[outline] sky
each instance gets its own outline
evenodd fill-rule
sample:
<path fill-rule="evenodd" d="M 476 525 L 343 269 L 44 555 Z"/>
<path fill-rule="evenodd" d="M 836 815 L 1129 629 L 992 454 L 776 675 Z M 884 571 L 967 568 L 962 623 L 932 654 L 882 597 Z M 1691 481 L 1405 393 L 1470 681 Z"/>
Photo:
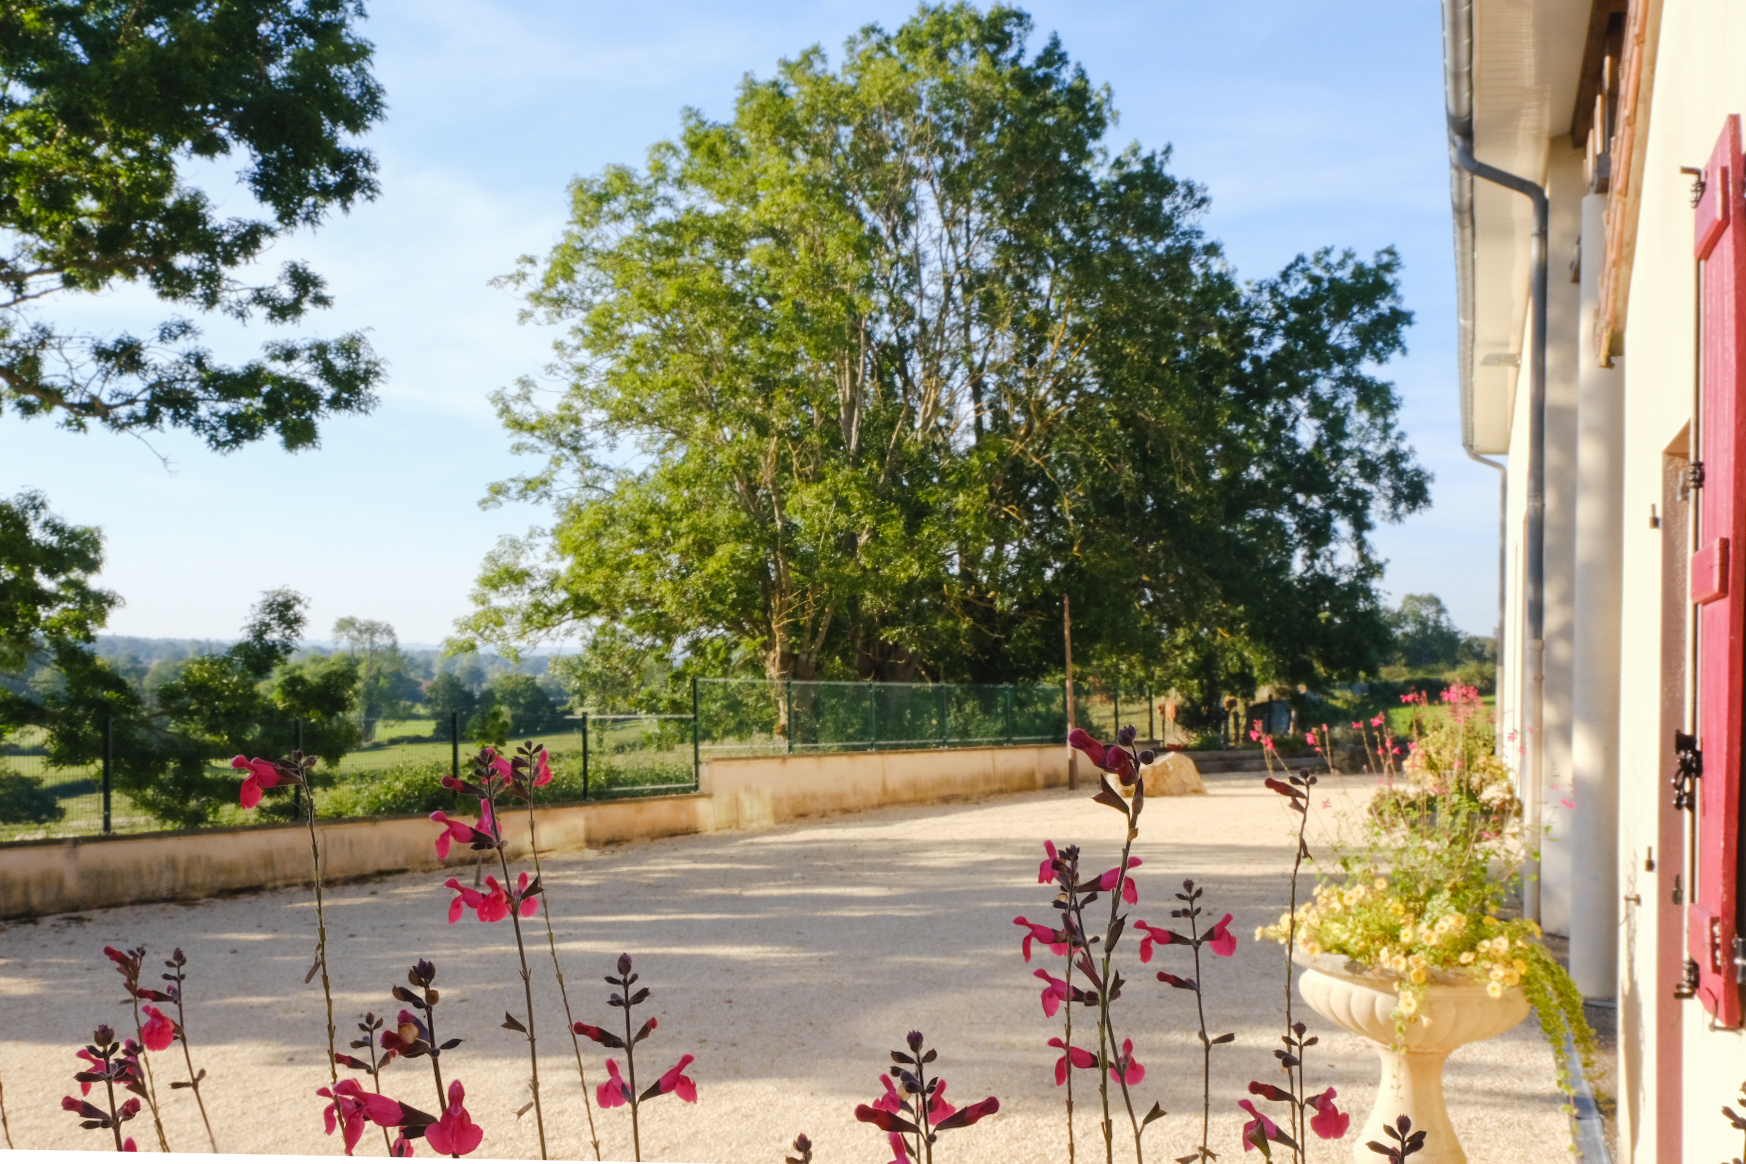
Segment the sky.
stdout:
<path fill-rule="evenodd" d="M 327 278 L 337 305 L 306 319 L 292 334 L 327 335 L 363 328 L 389 369 L 374 413 L 327 422 L 319 449 L 289 455 L 269 442 L 221 457 L 184 434 L 68 434 L 44 422 L 0 417 L 0 495 L 38 488 L 65 519 L 103 528 L 108 556 L 100 582 L 123 596 L 112 634 L 230 639 L 261 591 L 288 585 L 311 597 L 311 638 L 345 615 L 390 621 L 405 643 L 439 643 L 464 613 L 482 557 L 502 535 L 522 535 L 547 519 L 535 505 L 480 508 L 487 485 L 533 466 L 513 453 L 489 406 L 489 392 L 543 371 L 553 334 L 517 321 L 517 300 L 490 281 L 554 242 L 565 218 L 567 181 L 614 163 L 640 164 L 651 144 L 676 133 L 683 107 L 726 120 L 743 76 L 769 76 L 778 61 L 817 43 L 838 59 L 844 38 L 868 22 L 895 28 L 915 6 L 874 0 L 598 3 L 587 0 L 375 0 L 365 26 L 390 112 L 365 141 L 380 159 L 381 198 L 279 243 L 267 263 L 304 258 Z M 1386 369 L 1403 397 L 1402 424 L 1435 482 L 1431 509 L 1377 533 L 1388 597 L 1435 592 L 1465 630 L 1489 635 L 1496 620 L 1497 475 L 1461 453 L 1457 410 L 1453 276 L 1437 6 L 1433 3 L 1134 0 L 1029 4 L 1040 40 L 1053 31 L 1094 82 L 1110 86 L 1120 117 L 1109 144 L 1173 148 L 1173 171 L 1206 185 L 1212 204 L 1203 227 L 1222 242 L 1240 277 L 1268 277 L 1300 253 L 1327 246 L 1402 253 L 1404 303 L 1415 315 L 1407 354 Z M 137 289 L 54 302 L 55 319 L 99 332 L 142 328 L 171 313 Z M 246 358 L 273 329 L 210 325 L 207 336 L 221 356 Z M 200 173 L 198 180 L 234 214 L 249 211 L 232 162 Z"/>

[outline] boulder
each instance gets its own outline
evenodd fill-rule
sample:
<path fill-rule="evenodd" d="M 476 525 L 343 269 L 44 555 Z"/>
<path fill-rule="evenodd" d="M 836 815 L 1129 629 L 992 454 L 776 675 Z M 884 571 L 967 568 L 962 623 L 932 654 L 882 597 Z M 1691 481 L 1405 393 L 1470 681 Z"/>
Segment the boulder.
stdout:
<path fill-rule="evenodd" d="M 1151 764 L 1142 769 L 1146 797 L 1206 794 L 1204 785 L 1195 763 L 1187 754 L 1179 752 L 1164 752 Z"/>

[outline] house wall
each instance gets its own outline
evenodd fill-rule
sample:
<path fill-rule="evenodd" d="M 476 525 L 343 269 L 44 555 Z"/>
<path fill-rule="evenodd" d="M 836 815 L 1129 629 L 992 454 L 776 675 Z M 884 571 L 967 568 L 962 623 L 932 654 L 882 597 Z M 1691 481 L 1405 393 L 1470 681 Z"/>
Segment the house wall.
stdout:
<path fill-rule="evenodd" d="M 1712 1031 L 1701 1005 L 1671 999 L 1683 965 L 1683 908 L 1673 903 L 1674 879 L 1683 874 L 1683 822 L 1669 805 L 1670 730 L 1688 711 L 1684 665 L 1689 631 L 1683 564 L 1690 550 L 1678 480 L 1695 391 L 1693 218 L 1689 179 L 1678 170 L 1707 160 L 1727 114 L 1746 113 L 1746 71 L 1739 67 L 1739 47 L 1746 43 L 1746 9 L 1728 0 L 1685 0 L 1662 8 L 1624 346 L 1627 362 L 1621 647 L 1619 886 L 1627 899 L 1620 929 L 1620 1154 L 1624 1161 L 1728 1160 L 1739 1152 L 1739 1135 L 1718 1115 L 1721 1104 L 1735 1101 L 1746 1072 L 1746 1038 L 1738 1031 Z M 1651 526 L 1652 505 L 1661 523 Z"/>
<path fill-rule="evenodd" d="M 563 851 L 633 840 L 700 832 L 767 827 L 795 819 L 895 805 L 945 801 L 1060 786 L 1067 782 L 1067 748 L 1058 744 L 970 749 L 788 755 L 707 760 L 696 795 L 608 801 L 538 808 L 541 851 Z M 310 841 L 304 826 L 260 826 L 170 834 L 77 839 L 0 848 L 0 918 L 41 915 L 154 901 L 179 900 L 309 883 Z M 422 816 L 318 822 L 325 880 L 342 881 L 388 873 L 474 864 L 473 851 L 456 847 L 446 862 L 436 859 L 433 825 Z M 529 851 L 525 812 L 503 815 L 507 851 L 513 860 Z"/>

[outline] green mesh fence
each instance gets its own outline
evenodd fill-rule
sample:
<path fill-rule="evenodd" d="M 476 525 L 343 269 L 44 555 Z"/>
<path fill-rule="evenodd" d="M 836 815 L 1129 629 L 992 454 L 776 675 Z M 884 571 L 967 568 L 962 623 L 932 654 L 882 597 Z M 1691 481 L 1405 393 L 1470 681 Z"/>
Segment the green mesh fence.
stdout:
<path fill-rule="evenodd" d="M 734 680 L 698 680 L 696 692 L 699 753 L 706 756 L 751 755 L 814 751 L 858 751 L 978 747 L 1061 742 L 1066 732 L 1065 690 L 1059 685 L 982 685 Z"/>

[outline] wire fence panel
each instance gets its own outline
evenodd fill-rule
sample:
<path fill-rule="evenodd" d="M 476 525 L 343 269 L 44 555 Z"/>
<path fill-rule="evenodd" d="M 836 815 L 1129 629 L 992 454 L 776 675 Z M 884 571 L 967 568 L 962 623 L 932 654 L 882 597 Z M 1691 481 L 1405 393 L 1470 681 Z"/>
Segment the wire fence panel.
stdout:
<path fill-rule="evenodd" d="M 697 681 L 698 750 L 711 755 L 758 755 L 797 752 L 958 748 L 1060 742 L 1066 731 L 1065 691 L 1058 685 L 973 685 L 811 681 L 707 680 Z"/>

